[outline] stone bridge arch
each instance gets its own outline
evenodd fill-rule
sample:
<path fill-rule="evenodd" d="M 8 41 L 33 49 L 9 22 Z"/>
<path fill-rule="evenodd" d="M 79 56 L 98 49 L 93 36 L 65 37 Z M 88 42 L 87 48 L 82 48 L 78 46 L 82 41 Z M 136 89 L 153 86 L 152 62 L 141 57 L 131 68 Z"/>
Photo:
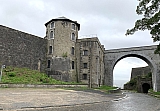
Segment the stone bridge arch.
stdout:
<path fill-rule="evenodd" d="M 105 80 L 105 85 L 113 86 L 113 72 L 114 68 L 117 63 L 118 62 L 124 58 L 129 57 L 135 57 L 139 58 L 143 60 L 150 66 L 152 73 L 152 79 L 153 87 L 154 91 L 160 91 L 160 56 L 158 54 L 154 54 L 154 50 L 158 47 L 156 46 L 142 46 L 144 47 L 140 47 L 124 48 L 120 49 L 106 50 L 105 53 L 104 62 L 105 60 L 105 75 L 104 82 Z"/>

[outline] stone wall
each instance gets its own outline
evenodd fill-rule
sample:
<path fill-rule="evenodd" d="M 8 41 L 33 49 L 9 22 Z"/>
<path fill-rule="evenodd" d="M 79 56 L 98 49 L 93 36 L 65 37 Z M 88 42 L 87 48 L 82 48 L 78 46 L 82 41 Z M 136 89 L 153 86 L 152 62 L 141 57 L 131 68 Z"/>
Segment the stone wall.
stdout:
<path fill-rule="evenodd" d="M 44 70 L 46 66 L 46 53 L 47 49 L 46 48 L 47 44 L 47 40 L 44 39 L 33 35 L 22 32 L 17 30 L 0 25 L 0 64 L 5 64 L 6 66 L 23 67 L 27 67 L 31 69 L 39 70 L 44 71 Z"/>
<path fill-rule="evenodd" d="M 119 49 L 105 50 L 104 56 L 105 55 L 104 59 L 105 65 L 105 85 L 113 86 L 113 71 L 116 64 L 122 59 L 128 57 L 135 57 L 139 58 L 143 60 L 150 66 L 152 73 L 153 89 L 155 91 L 160 91 L 160 60 L 160 56 L 158 54 L 154 54 L 154 52 L 157 47 L 156 45 L 152 46 L 147 46 L 139 47 L 123 48 Z"/>
<path fill-rule="evenodd" d="M 47 72 L 48 76 L 52 77 L 57 80 L 67 81 L 71 81 L 72 79 L 71 75 L 72 76 L 70 73 L 71 73 L 70 70 L 71 69 L 70 66 L 71 68 L 70 60 L 69 58 L 57 57 L 52 57 L 54 58 L 50 58 L 51 62 L 50 68 L 47 69 Z"/>
<path fill-rule="evenodd" d="M 0 84 L 0 88 L 75 88 L 88 87 L 88 85 L 86 84 L 79 84 L 81 85 L 76 84 L 78 85 L 72 84 L 58 85 L 59 84 L 55 85 L 52 84 L 48 85 L 50 84 L 46 85 L 48 84 L 42 85 L 44 84 L 40 85 L 42 84 Z"/>
<path fill-rule="evenodd" d="M 48 22 L 45 24 L 46 28 L 46 38 L 48 41 L 47 49 L 51 48 L 52 50 L 50 54 L 48 49 L 48 52 L 47 59 L 50 60 L 50 61 L 52 65 L 50 69 L 46 69 L 51 71 L 48 72 L 52 75 L 52 77 L 59 80 L 68 81 L 77 81 L 76 74 L 76 68 L 75 51 L 76 40 L 78 39 L 78 32 L 80 28 L 80 24 L 79 24 L 75 21 L 73 21 L 64 17 L 58 17 L 60 18 L 53 19 Z M 66 58 L 67 56 L 67 58 L 65 61 L 62 59 L 59 58 Z M 75 28 L 73 27 L 74 25 L 75 27 Z M 67 72 L 66 70 L 67 67 Z M 64 70 L 65 68 L 65 72 Z M 72 66 L 74 67 L 71 67 Z"/>
<path fill-rule="evenodd" d="M 138 76 L 142 76 L 147 74 L 151 72 L 151 70 L 149 66 L 144 67 L 132 68 L 131 77 L 131 79 L 137 77 Z"/>
<path fill-rule="evenodd" d="M 97 37 L 92 37 L 94 38 L 90 38 L 78 39 L 76 45 L 76 50 L 77 68 L 78 77 L 80 81 L 80 82 L 92 84 L 93 87 L 97 87 L 98 85 L 103 84 L 104 72 L 104 59 L 103 61 L 104 53 L 104 47 L 102 46 L 101 45 Z M 86 64 L 85 66 L 83 65 Z"/>

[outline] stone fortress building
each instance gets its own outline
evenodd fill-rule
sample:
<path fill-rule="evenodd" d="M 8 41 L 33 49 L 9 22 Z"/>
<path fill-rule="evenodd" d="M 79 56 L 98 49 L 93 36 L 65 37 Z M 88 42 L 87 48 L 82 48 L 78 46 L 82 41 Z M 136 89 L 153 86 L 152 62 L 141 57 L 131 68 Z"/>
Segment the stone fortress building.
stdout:
<path fill-rule="evenodd" d="M 78 32 L 80 29 L 80 24 L 77 22 L 64 17 L 59 17 L 51 20 L 45 24 L 46 28 L 46 35 L 44 38 L 35 36 L 27 33 L 23 32 L 4 26 L 0 25 L 0 65 L 12 66 L 17 67 L 27 67 L 31 69 L 38 70 L 44 72 L 49 76 L 54 78 L 58 80 L 74 82 L 79 82 L 87 84 L 91 87 L 96 87 L 102 84 L 108 85 L 109 86 L 113 86 L 113 73 L 114 67 L 118 61 L 124 58 L 129 57 L 136 57 L 141 59 L 145 61 L 149 66 L 151 68 L 153 89 L 155 91 L 160 91 L 160 55 L 154 54 L 154 50 L 158 47 L 156 46 L 147 46 L 126 48 L 107 50 L 105 50 L 104 46 L 100 43 L 97 37 L 93 37 L 78 39 Z"/>
<path fill-rule="evenodd" d="M 0 25 L 0 65 L 4 64 L 8 66 L 21 67 L 28 67 L 28 68 L 45 72 L 50 76 L 58 80 L 69 81 L 79 82 L 86 83 L 90 85 L 90 87 L 95 86 L 99 86 L 100 84 L 104 84 L 104 47 L 99 41 L 97 37 L 87 38 L 78 39 L 78 32 L 80 29 L 80 24 L 67 18 L 63 17 L 59 17 L 51 20 L 45 24 L 46 28 L 46 36 L 43 38 L 39 37 L 29 34 L 13 29 Z"/>

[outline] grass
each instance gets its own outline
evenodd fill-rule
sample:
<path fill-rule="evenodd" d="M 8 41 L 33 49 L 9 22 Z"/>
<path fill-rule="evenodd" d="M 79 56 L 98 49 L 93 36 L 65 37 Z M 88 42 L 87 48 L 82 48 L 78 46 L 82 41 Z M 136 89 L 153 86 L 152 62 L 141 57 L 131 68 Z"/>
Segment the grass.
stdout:
<path fill-rule="evenodd" d="M 112 90 L 118 88 L 116 87 L 107 86 L 103 85 L 103 86 L 96 88 L 83 87 L 79 87 L 73 88 L 75 87 L 71 88 L 65 88 L 63 89 L 70 90 L 78 90 L 82 91 L 89 90 L 100 90 L 108 94 L 109 94 L 109 90 Z"/>
<path fill-rule="evenodd" d="M 27 68 L 19 68 L 7 67 L 7 68 L 3 70 L 3 74 L 1 83 L 5 83 L 18 84 L 76 84 L 74 83 L 68 82 L 58 81 L 50 77 L 49 77 L 44 73 L 42 73 L 36 70 L 32 70 Z"/>
<path fill-rule="evenodd" d="M 95 89 L 97 89 L 107 92 L 110 90 L 117 89 L 117 87 L 106 86 L 104 85 L 102 86 Z"/>
<path fill-rule="evenodd" d="M 8 67 L 3 70 L 3 74 L 1 83 L 14 84 L 81 84 L 79 83 L 71 82 L 67 82 L 59 81 L 47 76 L 45 73 L 42 73 L 36 70 L 32 70 L 27 68 L 18 68 L 12 67 Z M 91 88 L 92 89 L 96 89 L 101 90 L 107 92 L 108 92 L 108 90 L 116 89 L 118 87 L 102 86 L 101 87 L 95 88 Z M 63 88 L 68 90 L 70 89 L 73 90 L 87 90 L 91 89 L 87 87 L 83 86 L 85 87 L 68 88 Z"/>
<path fill-rule="evenodd" d="M 149 89 L 149 91 L 155 95 L 160 95 L 160 92 L 154 92 L 153 89 Z"/>

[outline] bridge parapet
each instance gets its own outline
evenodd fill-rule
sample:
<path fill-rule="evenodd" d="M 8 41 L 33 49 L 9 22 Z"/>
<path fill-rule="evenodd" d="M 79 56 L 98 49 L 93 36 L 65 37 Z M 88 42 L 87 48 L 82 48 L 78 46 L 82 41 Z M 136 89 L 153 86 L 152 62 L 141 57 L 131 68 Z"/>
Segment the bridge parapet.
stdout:
<path fill-rule="evenodd" d="M 157 47 L 157 45 L 151 45 L 153 46 L 149 46 L 135 47 L 125 48 L 115 49 L 105 50 L 105 54 L 108 53 L 113 53 L 126 52 L 137 51 L 150 50 L 155 50 Z"/>

